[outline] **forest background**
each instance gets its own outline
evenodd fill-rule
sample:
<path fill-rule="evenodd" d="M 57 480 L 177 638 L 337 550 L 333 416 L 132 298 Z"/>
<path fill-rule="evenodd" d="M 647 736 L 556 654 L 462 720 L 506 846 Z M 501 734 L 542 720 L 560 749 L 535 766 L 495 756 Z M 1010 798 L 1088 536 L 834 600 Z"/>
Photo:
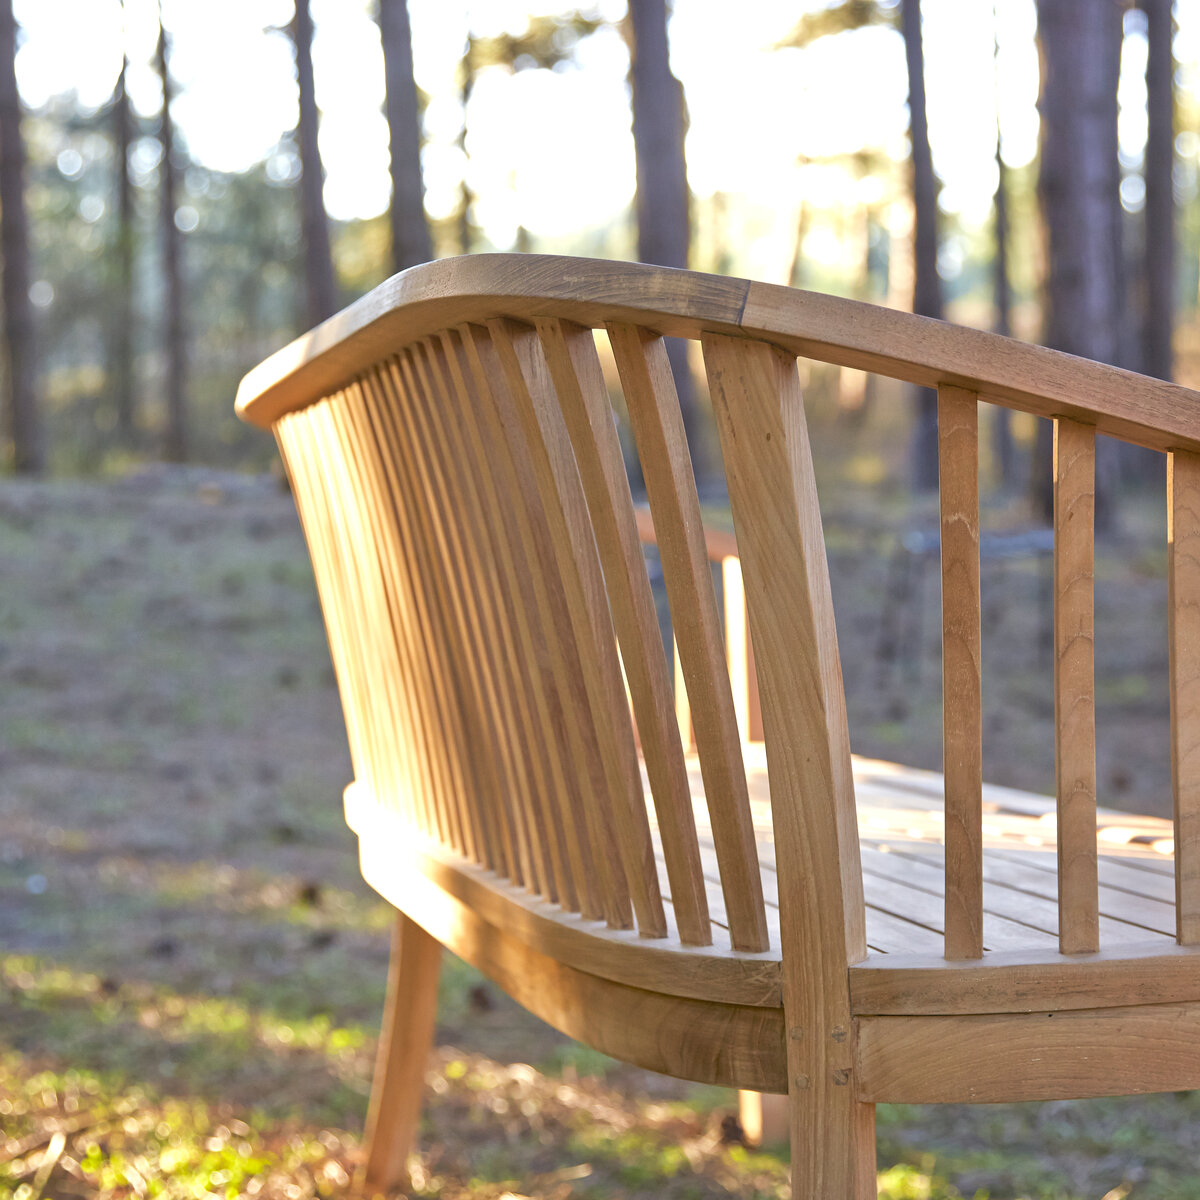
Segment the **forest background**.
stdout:
<path fill-rule="evenodd" d="M 1200 0 L 744 0 L 602 0 L 584 9 L 494 0 L 116 0 L 0 0 L 0 458 L 15 477 L 0 480 L 0 1049 L 0 1187 L 21 1196 L 337 1195 L 354 1168 L 384 981 L 388 911 L 362 884 L 336 798 L 351 772 L 311 580 L 290 499 L 265 475 L 274 447 L 231 412 L 238 377 L 254 363 L 396 270 L 436 255 L 507 249 L 635 258 L 798 285 L 940 316 L 1200 386 Z M 782 1161 L 743 1147 L 729 1100 L 631 1071 L 557 1038 L 458 964 L 448 964 L 417 1180 L 427 1197 L 786 1195 Z M 941 752 L 940 645 L 920 533 L 937 525 L 930 398 L 855 372 L 813 367 L 806 387 L 839 624 L 855 750 L 938 770 Z M 880 1187 L 886 1198 L 1199 1196 L 1197 1094 L 1069 1105 L 880 1110 Z M 1101 804 L 1170 813 L 1164 504 L 1159 457 L 1100 450 L 1097 560 L 1098 770 Z M 992 781 L 1051 792 L 1054 768 L 1044 553 L 1028 538 L 1019 557 L 984 561 L 985 776 Z M 1047 425 L 985 407 L 984 529 L 1035 532 L 1049 477 Z M 674 363 L 712 516 L 723 507 L 702 379 Z"/>
<path fill-rule="evenodd" d="M 475 5 L 285 1 L 17 0 L 0 5 L 0 209 L 3 213 L 5 458 L 16 470 L 101 471 L 144 456 L 262 466 L 270 448 L 231 418 L 228 399 L 244 369 L 398 269 L 437 255 L 515 249 L 632 258 L 813 287 L 1005 332 L 1189 383 L 1200 252 L 1200 12 L 1193 0 L 1053 0 L 892 0 L 844 0 L 825 7 L 758 0 L 730 13 L 712 0 L 681 0 L 669 24 L 664 0 L 538 10 L 504 0 Z M 993 448 L 997 481 L 1012 489 L 1027 484 L 1036 423 L 996 417 Z M 882 462 L 873 473 L 933 485 L 932 402 L 918 399 L 908 458 Z M 868 415 L 876 385 L 845 371 L 825 385 L 844 414 Z M 1101 468 L 1113 487 L 1150 469 L 1134 460 Z"/>

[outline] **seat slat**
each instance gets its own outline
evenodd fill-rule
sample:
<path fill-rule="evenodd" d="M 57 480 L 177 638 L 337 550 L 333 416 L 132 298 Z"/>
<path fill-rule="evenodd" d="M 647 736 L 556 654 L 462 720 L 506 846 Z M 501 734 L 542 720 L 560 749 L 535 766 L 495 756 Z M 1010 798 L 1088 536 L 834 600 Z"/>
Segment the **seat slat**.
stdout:
<path fill-rule="evenodd" d="M 938 439 L 941 518 L 941 539 L 946 873 L 945 954 L 948 959 L 977 958 L 983 954 L 982 901 L 982 780 L 978 468 L 978 396 L 961 388 L 943 384 L 938 390 Z"/>
<path fill-rule="evenodd" d="M 1094 644 L 1094 532 L 1095 430 L 1065 418 L 1054 421 L 1053 467 L 1054 477 L 1054 603 L 1056 780 L 1058 827 L 1058 866 L 1060 917 L 1060 946 L 1064 953 L 1094 953 L 1099 947 L 1097 883 Z"/>
<path fill-rule="evenodd" d="M 648 331 L 615 324 L 607 327 L 635 437 L 657 536 L 668 597 L 715 836 L 734 948 L 756 951 L 766 949 L 768 943 L 740 745 L 697 493 L 675 387 L 664 343 Z"/>
<path fill-rule="evenodd" d="M 1175 831 L 1175 870 L 1179 943 L 1187 945 L 1200 944 L 1200 454 L 1178 451 L 1168 455 L 1168 531 L 1171 748 Z"/>

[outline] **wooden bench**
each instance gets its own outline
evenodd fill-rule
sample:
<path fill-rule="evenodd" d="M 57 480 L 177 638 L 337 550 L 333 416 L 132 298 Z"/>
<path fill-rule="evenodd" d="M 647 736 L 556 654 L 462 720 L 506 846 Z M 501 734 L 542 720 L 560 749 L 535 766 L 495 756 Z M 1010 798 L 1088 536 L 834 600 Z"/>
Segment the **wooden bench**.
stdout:
<path fill-rule="evenodd" d="M 277 434 L 309 542 L 345 711 L 356 778 L 344 798 L 367 879 L 399 909 L 387 1010 L 368 1125 L 367 1185 L 379 1189 L 404 1182 L 433 1024 L 440 946 L 448 946 L 557 1028 L 616 1057 L 675 1076 L 788 1096 L 794 1195 L 820 1199 L 875 1196 L 874 1103 L 1066 1098 L 1200 1087 L 1200 396 L 1179 387 L 972 330 L 807 292 L 639 265 L 532 256 L 480 255 L 405 271 L 249 373 L 238 394 L 241 415 Z M 946 775 L 851 761 L 838 651 L 796 356 L 873 371 L 939 389 Z M 1055 420 L 1055 802 L 982 784 L 976 410 L 981 399 Z M 1092 615 L 1094 435 L 1100 431 L 1168 454 L 1173 824 L 1096 812 Z M 755 655 L 739 669 L 760 687 L 763 743 L 749 741 L 749 699 L 735 702 L 689 458 L 662 335 L 700 340 L 722 452 Z M 641 461 L 670 607 L 695 751 L 680 725 L 594 330 L 609 341 Z"/>

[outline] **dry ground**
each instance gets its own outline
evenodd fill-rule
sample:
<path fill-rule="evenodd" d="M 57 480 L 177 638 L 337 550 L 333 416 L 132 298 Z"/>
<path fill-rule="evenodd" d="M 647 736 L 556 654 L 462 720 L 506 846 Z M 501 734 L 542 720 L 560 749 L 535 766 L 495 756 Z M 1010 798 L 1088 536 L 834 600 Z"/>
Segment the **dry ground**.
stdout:
<path fill-rule="evenodd" d="M 339 1194 L 355 1161 L 386 964 L 388 911 L 362 886 L 338 801 L 350 767 L 307 563 L 289 499 L 273 481 L 195 470 L 157 469 L 115 482 L 0 483 L 0 1115 L 0 1196 L 306 1196 Z M 622 1068 L 553 1034 L 457 964 L 448 965 L 416 1189 L 424 1197 L 781 1196 L 782 1161 L 727 1142 L 730 1096 Z M 1190 1095 L 1130 1101 L 970 1109 L 880 1109 L 880 1179 L 887 1197 L 1200 1197 L 1198 1104 Z M 867 521 L 845 497 L 830 521 L 830 542 L 856 750 L 934 768 L 938 765 L 937 568 L 912 561 L 922 590 L 898 585 L 897 535 L 920 519 L 907 509 Z M 1164 578 L 1158 513 L 1138 510 L 1127 520 L 1126 563 L 1106 556 L 1100 567 L 1102 801 L 1167 811 Z M 994 781 L 1047 789 L 1052 781 L 1047 667 L 1039 647 L 1036 561 L 985 563 L 988 767 Z"/>

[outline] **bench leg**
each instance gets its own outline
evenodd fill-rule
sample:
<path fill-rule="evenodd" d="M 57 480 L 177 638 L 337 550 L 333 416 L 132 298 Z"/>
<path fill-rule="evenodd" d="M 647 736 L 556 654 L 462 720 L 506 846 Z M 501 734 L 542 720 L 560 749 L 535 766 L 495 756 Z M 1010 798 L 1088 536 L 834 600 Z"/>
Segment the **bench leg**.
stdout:
<path fill-rule="evenodd" d="M 791 1189 L 793 1200 L 876 1200 L 877 1194 L 874 1105 L 855 1101 L 845 1085 L 822 1090 L 815 1088 L 790 1093 L 788 1098 L 791 1153 Z"/>
<path fill-rule="evenodd" d="M 434 1030 L 442 946 L 416 923 L 398 911 L 393 933 L 387 993 L 365 1134 L 365 1160 L 359 1187 L 369 1195 L 408 1188 L 407 1158 L 415 1140 L 426 1066 Z"/>

